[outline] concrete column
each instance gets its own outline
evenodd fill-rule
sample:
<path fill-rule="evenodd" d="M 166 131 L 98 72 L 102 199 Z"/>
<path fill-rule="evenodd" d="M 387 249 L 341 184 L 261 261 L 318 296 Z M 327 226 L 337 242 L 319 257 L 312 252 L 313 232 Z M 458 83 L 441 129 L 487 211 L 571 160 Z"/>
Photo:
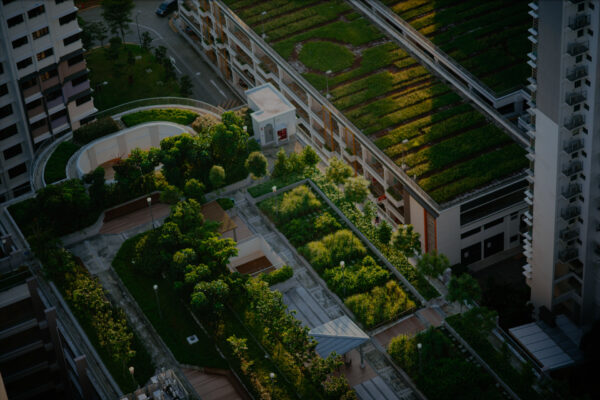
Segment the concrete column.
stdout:
<path fill-rule="evenodd" d="M 79 384 L 82 390 L 82 395 L 84 400 L 91 400 L 94 398 L 93 393 L 93 389 L 87 373 L 87 361 L 86 356 L 82 355 L 77 357 L 73 360 L 75 364 Z"/>
<path fill-rule="evenodd" d="M 45 317 L 44 310 L 44 306 L 42 301 L 39 295 L 38 288 L 37 278 L 31 277 L 26 280 L 26 281 L 31 298 L 36 318 L 38 321 L 42 321 Z"/>
<path fill-rule="evenodd" d="M 70 391 L 70 387 L 67 372 L 67 365 L 64 357 L 64 353 L 61 340 L 59 335 L 57 323 L 57 313 L 55 308 L 51 307 L 44 311 L 47 323 L 48 330 L 53 346 L 57 363 L 59 366 L 61 376 L 65 389 L 65 395 L 67 399 L 71 399 L 72 395 Z"/>

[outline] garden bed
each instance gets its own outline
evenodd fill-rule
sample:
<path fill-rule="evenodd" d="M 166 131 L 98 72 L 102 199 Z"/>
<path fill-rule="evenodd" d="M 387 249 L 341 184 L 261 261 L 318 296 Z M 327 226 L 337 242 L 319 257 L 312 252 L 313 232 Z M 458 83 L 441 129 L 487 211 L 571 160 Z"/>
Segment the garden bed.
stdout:
<path fill-rule="evenodd" d="M 483 2 L 476 0 L 457 1 L 453 0 L 414 0 L 398 2 L 397 0 L 382 0 L 398 15 L 490 88 L 498 94 L 502 94 L 522 88 L 531 73 L 526 54 L 531 50 L 531 45 L 527 38 L 532 19 L 528 12 L 528 2 L 519 0 L 492 0 Z"/>
<path fill-rule="evenodd" d="M 308 186 L 303 185 L 260 202 L 258 206 L 275 224 L 278 228 L 299 251 L 325 281 L 330 289 L 340 298 L 366 328 L 370 329 L 383 323 L 393 320 L 416 307 L 415 303 L 393 278 L 387 269 L 379 265 L 361 241 L 349 230 L 332 209 L 318 199 Z"/>
<path fill-rule="evenodd" d="M 123 115 L 120 120 L 128 127 L 131 127 L 143 123 L 155 121 L 164 121 L 176 123 L 183 125 L 190 125 L 198 117 L 197 113 L 187 110 L 181 109 L 169 108 L 167 109 L 157 109 L 145 110 Z"/>
<path fill-rule="evenodd" d="M 47 185 L 66 178 L 66 170 L 67 164 L 70 158 L 80 147 L 80 146 L 70 141 L 66 141 L 59 144 L 53 152 L 46 164 L 44 171 L 44 179 Z"/>
<path fill-rule="evenodd" d="M 409 166 L 406 171 L 437 203 L 444 203 L 496 181 L 504 179 L 522 171 L 528 164 L 524 151 L 501 130 L 486 120 L 447 86 L 439 81 L 405 51 L 387 39 L 371 24 L 342 1 L 335 0 L 320 2 L 265 0 L 257 2 L 226 0 L 227 4 L 259 34 L 264 30 L 267 40 L 280 55 L 291 63 L 316 88 L 325 94 L 328 85 L 331 101 L 356 126 L 375 141 L 376 145 L 400 166 L 403 162 Z M 342 62 L 334 63 L 322 56 L 328 52 L 344 54 Z M 326 69 L 332 70 L 327 81 Z M 355 58 L 350 62 L 348 50 Z M 312 52 L 303 51 L 306 47 Z"/>

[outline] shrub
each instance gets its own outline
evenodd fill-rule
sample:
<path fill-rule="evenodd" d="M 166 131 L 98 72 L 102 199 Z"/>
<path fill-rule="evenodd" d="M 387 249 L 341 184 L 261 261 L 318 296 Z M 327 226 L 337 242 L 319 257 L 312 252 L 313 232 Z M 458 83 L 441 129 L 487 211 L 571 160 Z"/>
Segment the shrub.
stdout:
<path fill-rule="evenodd" d="M 281 227 L 282 232 L 295 247 L 298 247 L 305 244 L 315 237 L 316 233 L 315 226 L 312 221 L 306 218 L 295 218 L 290 221 Z"/>
<path fill-rule="evenodd" d="M 360 240 L 354 236 L 351 231 L 344 229 L 328 235 L 324 237 L 321 241 L 315 241 L 308 243 L 303 252 L 315 269 L 320 270 L 324 268 L 337 266 L 342 260 L 349 264 L 356 259 L 366 255 L 366 249 Z"/>
<path fill-rule="evenodd" d="M 196 120 L 198 114 L 189 110 L 179 109 L 150 109 L 136 112 L 124 115 L 120 118 L 127 127 L 131 127 L 140 124 L 153 121 L 166 121 L 176 123 L 183 125 L 189 125 Z"/>
<path fill-rule="evenodd" d="M 324 274 L 324 278 L 328 286 L 341 298 L 344 298 L 359 293 L 367 292 L 377 286 L 385 284 L 391 276 L 388 271 L 375 263 L 372 257 L 366 256 L 361 264 L 348 267 L 344 270 L 339 266 L 325 270 Z"/>
<path fill-rule="evenodd" d="M 284 281 L 285 281 L 293 276 L 293 270 L 289 265 L 284 265 L 283 267 L 272 272 L 267 274 L 261 274 L 258 276 L 270 286 Z"/>
<path fill-rule="evenodd" d="M 225 176 L 225 171 L 222 166 L 217 165 L 213 165 L 210 170 L 209 173 L 209 178 L 211 185 L 215 188 L 219 188 L 225 184 L 226 174 Z"/>
<path fill-rule="evenodd" d="M 316 217 L 313 224 L 315 232 L 318 236 L 323 236 L 333 232 L 341 228 L 341 224 L 328 212 L 324 212 L 324 213 Z"/>
<path fill-rule="evenodd" d="M 258 151 L 253 151 L 255 152 L 250 153 L 246 160 L 245 165 L 246 169 L 250 172 L 255 179 L 259 178 L 263 176 L 267 173 L 267 165 L 268 165 L 266 157 L 262 153 Z"/>
<path fill-rule="evenodd" d="M 198 133 L 204 133 L 209 131 L 211 127 L 221 122 L 216 117 L 211 114 L 201 114 L 192 122 L 192 128 Z"/>
<path fill-rule="evenodd" d="M 73 141 L 80 145 L 84 145 L 97 139 L 115 132 L 119 130 L 119 126 L 117 124 L 112 118 L 107 116 L 99 119 L 96 121 L 80 127 L 73 132 Z"/>
<path fill-rule="evenodd" d="M 386 321 L 396 318 L 402 313 L 415 307 L 415 303 L 409 298 L 396 281 L 391 280 L 386 283 L 385 287 L 378 286 L 373 288 L 370 292 L 360 294 L 356 294 L 347 298 L 344 303 L 368 329 L 370 329 Z"/>
<path fill-rule="evenodd" d="M 316 197 L 309 187 L 303 185 L 297 187 L 290 191 L 285 193 L 277 208 L 278 215 L 280 218 L 289 219 L 305 215 L 321 207 L 321 202 Z"/>
<path fill-rule="evenodd" d="M 224 210 L 228 210 L 234 207 L 234 200 L 229 198 L 219 198 L 216 200 L 218 203 Z"/>

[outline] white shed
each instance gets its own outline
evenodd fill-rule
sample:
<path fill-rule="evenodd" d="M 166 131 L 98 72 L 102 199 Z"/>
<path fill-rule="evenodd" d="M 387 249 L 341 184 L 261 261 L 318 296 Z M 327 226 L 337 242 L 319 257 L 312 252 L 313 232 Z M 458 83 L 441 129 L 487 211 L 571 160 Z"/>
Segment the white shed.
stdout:
<path fill-rule="evenodd" d="M 296 109 L 280 92 L 276 90 L 272 84 L 268 83 L 248 90 L 245 93 L 247 97 L 249 107 L 254 111 L 251 115 L 254 133 L 254 137 L 263 145 L 278 144 L 285 142 L 296 132 Z"/>

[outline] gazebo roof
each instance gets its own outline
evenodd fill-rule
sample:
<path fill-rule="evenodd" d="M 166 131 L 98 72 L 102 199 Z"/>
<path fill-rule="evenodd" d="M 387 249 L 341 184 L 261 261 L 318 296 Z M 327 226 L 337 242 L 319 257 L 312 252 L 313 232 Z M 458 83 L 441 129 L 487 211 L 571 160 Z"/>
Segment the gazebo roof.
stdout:
<path fill-rule="evenodd" d="M 369 336 L 364 332 L 353 322 L 346 315 L 333 320 L 316 327 L 309 331 L 309 334 L 314 337 L 317 341 L 316 351 L 321 357 L 325 358 L 333 352 L 339 355 L 342 355 L 357 347 L 363 343 L 369 340 Z"/>

